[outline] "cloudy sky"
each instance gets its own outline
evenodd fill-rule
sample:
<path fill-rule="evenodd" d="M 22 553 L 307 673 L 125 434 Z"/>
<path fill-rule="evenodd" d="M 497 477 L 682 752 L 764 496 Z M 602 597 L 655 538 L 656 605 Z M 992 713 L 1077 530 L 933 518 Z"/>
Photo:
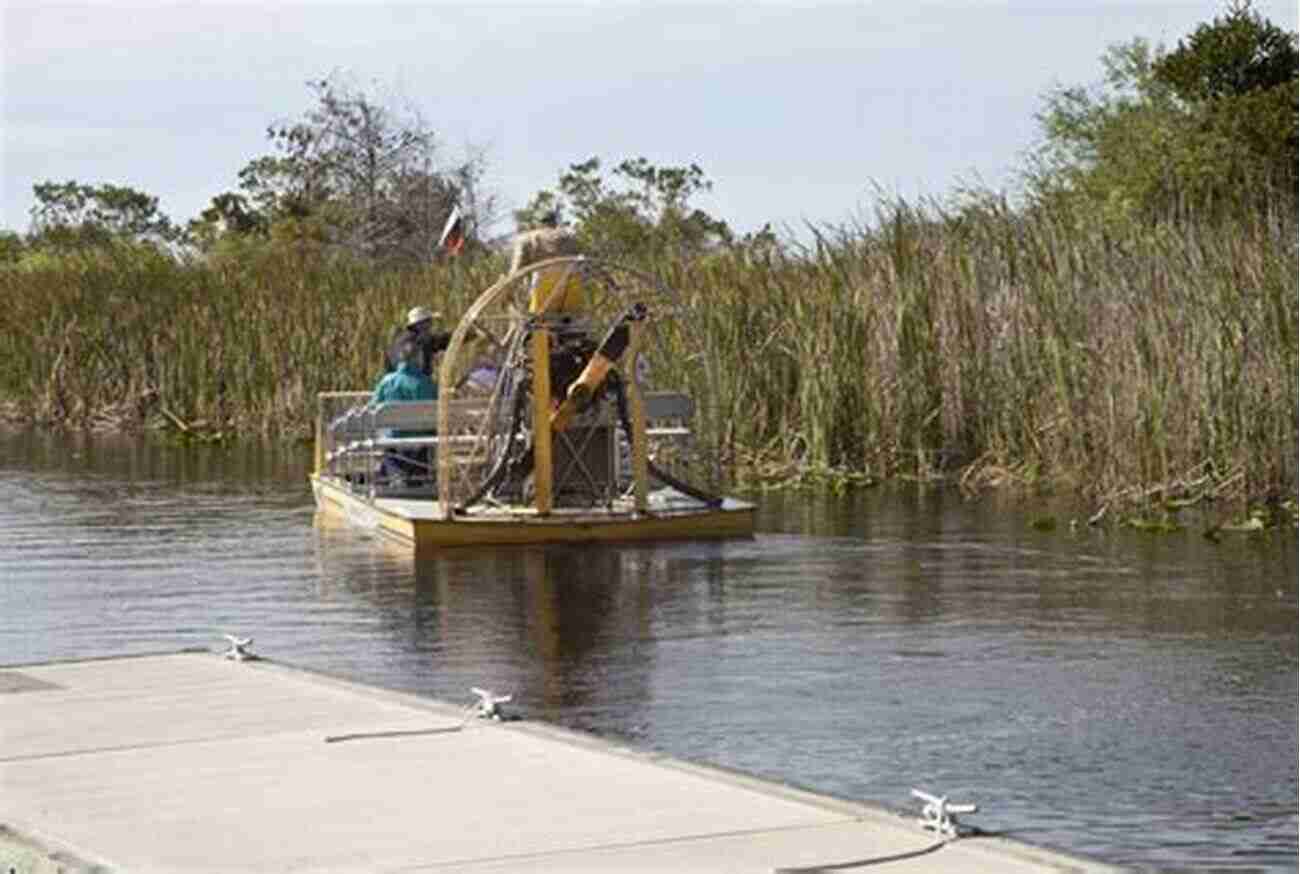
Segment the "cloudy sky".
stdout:
<path fill-rule="evenodd" d="M 698 203 L 743 233 L 770 222 L 779 227 L 844 222 L 868 213 L 877 189 L 908 197 L 942 195 L 964 181 L 1010 189 L 1022 153 L 1037 137 L 1034 115 L 1051 86 L 1096 83 L 1105 47 L 1138 36 L 1169 45 L 1226 9 L 1224 2 L 1042 0 L 713 3 L 617 2 L 269 2 L 73 3 L 0 0 L 3 58 L 2 229 L 27 230 L 32 184 L 45 180 L 128 185 L 160 197 L 162 210 L 179 222 L 197 215 L 213 195 L 235 188 L 237 171 L 251 159 L 270 152 L 266 126 L 301 116 L 315 101 L 305 82 L 341 71 L 373 93 L 395 94 L 414 103 L 439 134 L 448 161 L 480 148 L 487 157 L 487 184 L 507 209 L 521 206 L 569 165 L 597 155 L 608 164 L 640 155 L 659 165 L 701 164 L 715 189 Z M 1298 27 L 1295 0 L 1255 0 L 1255 8 L 1288 31 Z"/>

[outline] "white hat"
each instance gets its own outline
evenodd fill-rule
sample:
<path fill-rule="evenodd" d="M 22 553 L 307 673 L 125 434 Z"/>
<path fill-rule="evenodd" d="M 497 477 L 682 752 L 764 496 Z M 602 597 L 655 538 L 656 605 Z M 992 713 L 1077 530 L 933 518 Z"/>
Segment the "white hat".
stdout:
<path fill-rule="evenodd" d="M 437 314 L 425 307 L 417 306 L 408 311 L 407 318 L 407 327 L 412 327 L 419 323 L 426 321 L 431 321 Z"/>

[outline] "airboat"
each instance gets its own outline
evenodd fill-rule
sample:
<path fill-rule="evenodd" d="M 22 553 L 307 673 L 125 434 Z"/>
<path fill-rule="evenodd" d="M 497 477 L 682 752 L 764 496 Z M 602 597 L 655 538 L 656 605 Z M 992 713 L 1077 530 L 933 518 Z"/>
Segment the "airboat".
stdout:
<path fill-rule="evenodd" d="M 450 336 L 437 373 L 437 400 L 372 404 L 368 392 L 323 392 L 318 398 L 315 469 L 310 478 L 319 513 L 413 546 L 418 551 L 457 546 L 636 541 L 753 536 L 755 505 L 722 495 L 721 434 L 716 373 L 692 314 L 677 293 L 653 276 L 601 259 L 567 257 L 544 260 L 501 277 L 468 308 Z"/>

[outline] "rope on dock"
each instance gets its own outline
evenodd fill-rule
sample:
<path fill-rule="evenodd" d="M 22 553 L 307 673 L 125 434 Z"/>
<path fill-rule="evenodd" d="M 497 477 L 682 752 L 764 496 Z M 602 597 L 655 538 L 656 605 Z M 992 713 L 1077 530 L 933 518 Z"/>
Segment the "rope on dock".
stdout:
<path fill-rule="evenodd" d="M 512 701 L 512 695 L 502 696 L 481 688 L 474 687 L 470 690 L 477 696 L 477 700 L 465 709 L 461 722 L 457 725 L 423 729 L 391 730 L 352 733 L 326 736 L 324 740 L 327 744 L 355 740 L 395 738 L 453 733 L 463 730 L 472 717 L 497 721 L 504 721 L 509 719 L 501 709 L 499 705 Z"/>
<path fill-rule="evenodd" d="M 936 851 L 950 842 L 951 838 L 945 838 L 920 849 L 899 853 L 887 856 L 873 857 L 843 862 L 795 867 L 780 867 L 774 869 L 773 874 L 819 874 L 823 872 L 839 871 L 900 861 L 925 855 Z"/>
<path fill-rule="evenodd" d="M 860 859 L 843 862 L 794 867 L 782 867 L 774 869 L 774 874 L 819 874 L 823 872 L 846 870 L 904 860 L 921 856 L 934 852 L 960 837 L 962 833 L 956 815 L 978 812 L 978 805 L 966 803 L 951 803 L 947 796 L 937 796 L 913 788 L 911 795 L 925 802 L 921 816 L 921 828 L 934 831 L 941 837 L 936 842 L 916 850 L 885 856 Z"/>
<path fill-rule="evenodd" d="M 456 726 L 422 729 L 377 731 L 373 732 L 362 732 L 328 736 L 324 738 L 325 743 L 334 743 L 355 740 L 392 738 L 460 732 L 464 727 L 463 723 Z"/>

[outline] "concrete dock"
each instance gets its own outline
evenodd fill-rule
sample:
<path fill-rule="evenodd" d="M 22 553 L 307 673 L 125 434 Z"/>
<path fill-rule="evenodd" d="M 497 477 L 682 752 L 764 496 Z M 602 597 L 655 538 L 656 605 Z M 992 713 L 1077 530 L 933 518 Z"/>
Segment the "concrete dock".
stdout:
<path fill-rule="evenodd" d="M 43 872 L 367 872 L 468 871 L 481 872 L 699 872 L 850 871 L 1101 872 L 1112 868 L 995 837 L 966 837 L 943 844 L 915 819 L 625 747 L 525 720 L 499 722 L 467 716 L 463 707 L 331 678 L 265 660 L 236 661 L 203 651 L 163 655 L 0 667 L 0 874 Z"/>

